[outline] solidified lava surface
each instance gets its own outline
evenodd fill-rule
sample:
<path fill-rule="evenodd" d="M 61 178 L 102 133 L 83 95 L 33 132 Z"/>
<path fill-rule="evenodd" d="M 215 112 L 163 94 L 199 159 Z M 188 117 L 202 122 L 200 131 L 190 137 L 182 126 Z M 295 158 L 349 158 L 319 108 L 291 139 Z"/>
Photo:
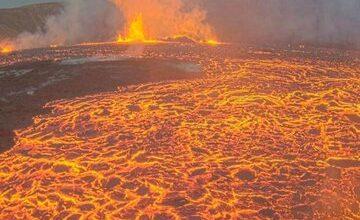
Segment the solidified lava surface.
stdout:
<path fill-rule="evenodd" d="M 258 49 L 229 45 L 210 47 L 187 45 L 158 45 L 145 48 L 144 54 L 136 59 L 171 59 L 200 65 L 203 76 L 192 79 L 186 79 L 139 83 L 119 87 L 115 90 L 51 101 L 42 106 L 52 111 L 35 116 L 31 124 L 16 130 L 16 141 L 14 147 L 0 155 L 0 219 L 11 219 L 191 219 L 360 219 L 360 66 L 359 55 L 354 52 L 323 49 Z M 55 60 L 80 54 L 89 56 L 100 51 L 119 55 L 125 51 L 111 46 L 95 46 L 58 49 L 52 52 L 42 51 L 18 53 L 2 59 L 2 66 L 17 65 L 24 60 Z M 38 53 L 35 59 L 33 53 Z"/>

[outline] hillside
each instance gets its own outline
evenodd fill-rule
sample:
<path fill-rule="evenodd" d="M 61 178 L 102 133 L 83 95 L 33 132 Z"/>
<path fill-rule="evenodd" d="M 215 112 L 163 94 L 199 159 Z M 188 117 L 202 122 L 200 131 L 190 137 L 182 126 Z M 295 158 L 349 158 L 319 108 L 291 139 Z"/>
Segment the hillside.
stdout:
<path fill-rule="evenodd" d="M 0 9 L 0 40 L 8 38 L 12 38 L 25 31 L 34 32 L 38 29 L 44 26 L 47 17 L 54 14 L 59 13 L 63 6 L 59 3 L 46 3 L 44 4 L 36 4 L 17 8 L 5 9 Z"/>

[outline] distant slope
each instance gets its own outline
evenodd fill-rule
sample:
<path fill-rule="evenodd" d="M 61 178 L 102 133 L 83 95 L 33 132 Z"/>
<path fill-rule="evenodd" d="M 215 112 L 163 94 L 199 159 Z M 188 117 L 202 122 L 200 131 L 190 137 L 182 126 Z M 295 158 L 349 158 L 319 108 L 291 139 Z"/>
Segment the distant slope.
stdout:
<path fill-rule="evenodd" d="M 59 3 L 45 3 L 43 4 L 36 4 L 17 8 L 5 9 L 0 9 L 0 40 L 16 37 L 19 34 L 25 31 L 34 32 L 38 29 L 43 27 L 45 23 L 47 18 L 52 15 L 56 14 L 60 12 L 63 6 Z"/>

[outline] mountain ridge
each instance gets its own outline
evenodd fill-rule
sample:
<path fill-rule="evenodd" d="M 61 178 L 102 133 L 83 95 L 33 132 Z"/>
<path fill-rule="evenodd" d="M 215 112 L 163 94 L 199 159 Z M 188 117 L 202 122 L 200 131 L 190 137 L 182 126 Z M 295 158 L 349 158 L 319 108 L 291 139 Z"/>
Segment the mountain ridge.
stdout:
<path fill-rule="evenodd" d="M 28 32 L 33 33 L 44 27 L 48 17 L 60 13 L 64 6 L 60 3 L 40 3 L 38 4 L 27 5 L 22 7 L 12 8 L 0 9 L 0 40 L 10 39 L 14 38 L 23 32 Z"/>

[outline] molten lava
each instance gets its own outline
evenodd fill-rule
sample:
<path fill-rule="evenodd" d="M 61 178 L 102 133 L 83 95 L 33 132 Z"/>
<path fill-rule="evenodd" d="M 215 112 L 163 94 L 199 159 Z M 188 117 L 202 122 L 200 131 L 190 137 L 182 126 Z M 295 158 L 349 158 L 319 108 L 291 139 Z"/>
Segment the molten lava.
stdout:
<path fill-rule="evenodd" d="M 144 23 L 143 16 L 142 14 L 138 14 L 129 24 L 124 32 L 127 33 L 125 37 L 120 34 L 117 39 L 118 44 L 119 43 L 153 43 L 160 42 L 162 41 L 151 39 L 146 32 L 144 27 L 145 27 Z M 212 46 L 216 46 L 222 44 L 216 40 L 212 39 L 208 40 L 201 40 L 197 39 L 197 40 L 190 36 L 184 35 L 173 35 L 175 36 L 169 38 L 173 39 L 184 38 L 189 39 L 189 40 L 194 42 L 206 44 Z"/>
<path fill-rule="evenodd" d="M 13 47 L 9 45 L 7 45 L 1 46 L 0 44 L 0 51 L 2 54 L 6 54 L 12 52 L 13 51 Z"/>
<path fill-rule="evenodd" d="M 211 46 L 217 46 L 217 45 L 221 44 L 221 43 L 215 40 L 207 40 L 205 43 Z"/>
<path fill-rule="evenodd" d="M 149 47 L 144 53 L 144 59 L 81 64 L 72 67 L 54 64 L 39 65 L 38 61 L 84 57 L 90 57 L 108 50 L 110 60 L 116 57 L 123 58 L 128 52 L 106 44 L 89 47 L 61 47 L 54 52 L 46 49 L 15 53 L 12 59 L 0 59 L 0 66 L 6 66 L 5 74 L 13 74 L 0 79 L 1 96 L 9 91 L 9 102 L 1 106 L 0 122 L 6 124 L 7 120 L 27 117 L 24 112 L 13 110 L 27 103 L 21 100 L 34 102 L 49 93 L 78 94 L 75 90 L 86 91 L 84 85 L 98 79 L 97 68 L 108 71 L 110 80 L 125 80 L 118 91 L 94 93 L 89 95 L 52 101 L 42 107 L 52 110 L 34 117 L 33 121 L 16 131 L 16 145 L 7 152 L 0 154 L 0 219 L 359 219 L 360 176 L 359 137 L 359 96 L 360 60 L 341 51 L 324 49 L 309 49 L 303 52 L 276 49 L 266 50 L 244 48 L 239 45 L 221 45 L 215 49 L 207 46 L 185 44 L 161 44 Z M 156 65 L 159 60 L 177 69 L 192 71 L 197 68 L 179 61 L 200 64 L 200 77 L 192 80 L 157 81 L 133 85 L 137 76 L 162 72 L 163 67 Z M 15 92 L 24 90 L 25 81 L 31 88 L 39 88 L 31 97 Z M 80 73 L 62 84 L 63 71 Z M 33 69 L 22 75 L 23 62 L 30 62 L 27 67 Z M 0 130 L 0 143 L 10 133 Z M 55 84 L 40 88 L 49 79 L 55 79 Z M 150 63 L 149 73 L 144 65 Z M 139 69 L 132 69 L 133 65 L 140 65 Z M 170 69 L 164 67 L 164 75 Z M 74 85 L 74 91 L 67 89 Z M 342 59 L 334 59 L 340 54 Z"/>
<path fill-rule="evenodd" d="M 138 42 L 145 43 L 153 43 L 157 41 L 153 40 L 147 39 L 147 37 L 144 30 L 144 26 L 142 14 L 139 14 L 132 20 L 127 29 L 126 34 L 127 32 L 126 37 L 119 35 L 117 41 L 119 43 L 129 43 L 133 42 L 140 43 Z"/>

